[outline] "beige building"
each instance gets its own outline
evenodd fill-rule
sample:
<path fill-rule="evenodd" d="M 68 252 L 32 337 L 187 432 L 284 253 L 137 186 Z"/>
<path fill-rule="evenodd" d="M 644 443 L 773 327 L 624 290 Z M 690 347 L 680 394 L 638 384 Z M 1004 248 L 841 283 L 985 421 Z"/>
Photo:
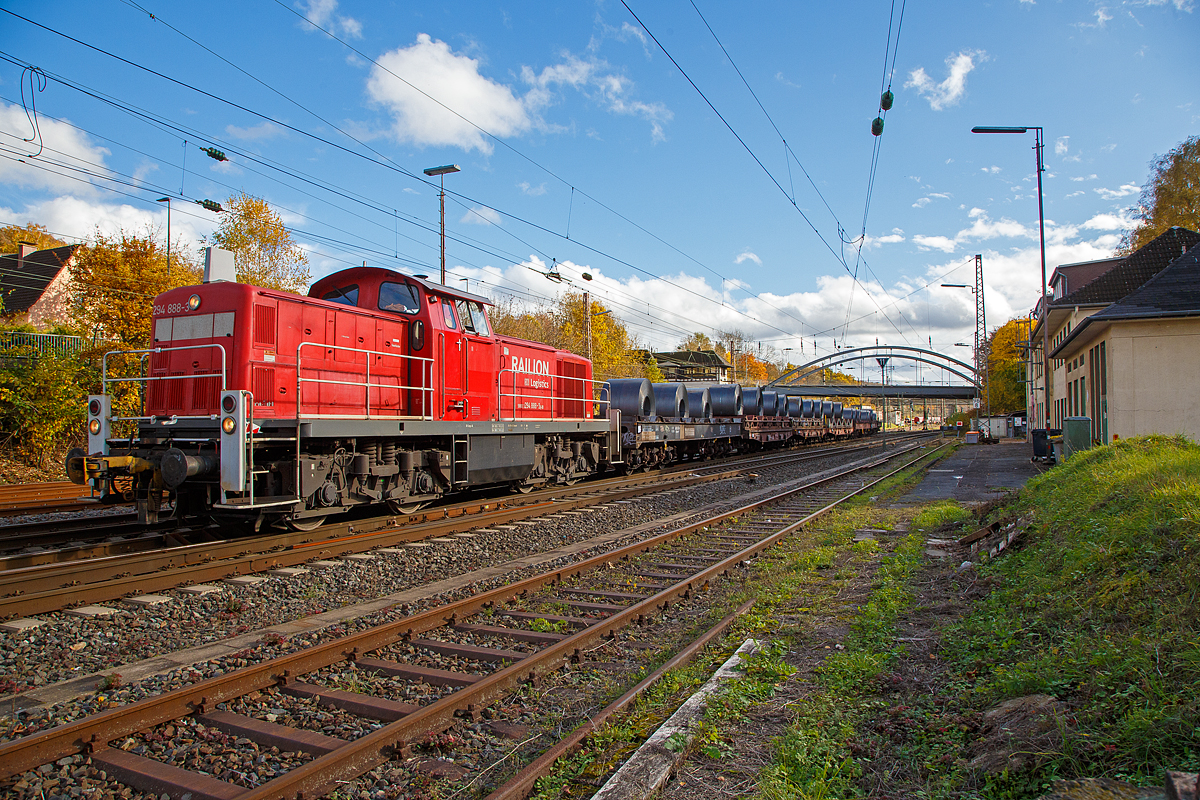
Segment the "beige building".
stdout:
<path fill-rule="evenodd" d="M 27 322 L 40 330 L 68 321 L 70 266 L 79 245 L 71 245 L 39 250 L 32 244 L 20 243 L 18 253 L 0 255 L 0 314 L 13 322 Z"/>
<path fill-rule="evenodd" d="M 1028 373 L 1030 391 L 1031 427 L 1061 428 L 1066 417 L 1085 416 L 1092 420 L 1092 439 L 1105 444 L 1116 438 L 1151 433 L 1182 433 L 1200 441 L 1200 246 L 1200 233 L 1174 227 L 1126 258 L 1060 266 L 1051 281 L 1054 292 L 1047 315 L 1051 355 L 1050 404 L 1044 403 L 1041 350 L 1042 332 L 1040 322 L 1031 336 L 1032 359 Z"/>

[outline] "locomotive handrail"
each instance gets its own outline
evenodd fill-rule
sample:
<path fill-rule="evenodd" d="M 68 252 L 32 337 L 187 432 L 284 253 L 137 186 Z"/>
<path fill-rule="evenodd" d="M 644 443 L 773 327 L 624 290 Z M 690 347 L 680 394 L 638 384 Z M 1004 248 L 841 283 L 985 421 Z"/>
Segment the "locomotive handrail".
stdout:
<path fill-rule="evenodd" d="M 146 384 L 152 381 L 175 380 L 192 380 L 220 377 L 220 392 L 226 391 L 226 363 L 227 353 L 223 344 L 215 343 L 208 343 L 175 347 L 159 347 L 121 351 L 107 351 L 102 358 L 102 394 L 108 394 L 108 384 L 125 382 Z M 215 374 L 163 375 L 156 376 L 143 373 L 140 377 L 122 378 L 109 377 L 107 370 L 109 356 L 124 355 L 142 355 L 143 370 L 147 369 L 145 356 L 153 354 L 203 348 L 216 348 L 220 353 L 221 367 L 219 375 Z M 109 417 L 111 421 L 119 422 L 148 420 L 152 421 L 157 418 L 153 415 L 127 417 Z M 199 415 L 171 415 L 172 420 L 191 419 L 213 419 L 216 415 L 211 413 Z M 143 396 L 143 404 L 147 400 Z"/>
<path fill-rule="evenodd" d="M 296 359 L 297 390 L 296 395 L 297 419 L 313 417 L 348 417 L 357 415 L 301 414 L 301 387 L 303 383 L 355 386 L 364 388 L 364 406 L 366 419 L 371 419 L 370 388 L 403 391 L 416 391 L 421 393 L 425 411 L 422 415 L 391 413 L 381 414 L 377 411 L 374 415 L 392 418 L 433 420 L 434 392 L 432 371 L 434 359 L 416 356 L 342 346 L 306 340 L 297 346 Z M 421 369 L 421 386 L 411 386 L 404 384 L 393 384 L 371 383 L 371 365 L 369 357 L 365 359 L 365 364 L 338 362 L 349 367 L 365 367 L 364 374 L 365 382 L 350 381 L 322 378 L 305 378 L 301 376 L 301 351 L 305 346 L 318 347 L 328 350 L 337 350 L 419 362 Z M 310 370 L 319 368 L 305 367 Z"/>
<path fill-rule="evenodd" d="M 497 417 L 502 420 L 513 421 L 532 418 L 539 419 L 547 419 L 547 417 L 523 417 L 518 415 L 517 399 L 534 399 L 549 403 L 549 409 L 525 409 L 532 412 L 549 411 L 549 419 L 587 419 L 586 410 L 589 405 L 610 405 L 610 400 L 594 398 L 596 386 L 606 382 L 590 378 L 525 372 L 509 368 L 500 370 L 498 377 L 498 398 Z M 518 393 L 516 383 L 516 375 L 549 379 L 551 383 L 551 395 Z M 556 381 L 578 381 L 593 385 L 590 392 L 584 393 L 587 387 L 583 387 L 579 396 L 554 394 Z M 579 403 L 585 411 L 584 415 L 577 417 L 565 416 L 555 417 L 555 401 Z M 504 417 L 503 401 L 506 397 L 512 399 L 511 417 Z M 506 392 L 503 386 L 504 376 L 507 372 L 512 377 L 512 392 Z"/>

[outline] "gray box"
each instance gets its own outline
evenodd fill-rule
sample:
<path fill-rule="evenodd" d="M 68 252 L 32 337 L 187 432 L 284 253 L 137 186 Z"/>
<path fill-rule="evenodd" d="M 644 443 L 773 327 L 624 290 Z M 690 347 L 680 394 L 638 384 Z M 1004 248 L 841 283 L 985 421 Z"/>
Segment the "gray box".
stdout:
<path fill-rule="evenodd" d="M 203 279 L 204 283 L 219 281 L 236 282 L 236 270 L 233 252 L 214 247 L 208 247 L 205 251 L 205 261 Z"/>
<path fill-rule="evenodd" d="M 1091 433 L 1092 427 L 1090 417 L 1069 417 L 1064 420 L 1063 437 L 1063 453 L 1064 459 L 1068 459 L 1075 453 L 1090 449 L 1092 442 Z"/>

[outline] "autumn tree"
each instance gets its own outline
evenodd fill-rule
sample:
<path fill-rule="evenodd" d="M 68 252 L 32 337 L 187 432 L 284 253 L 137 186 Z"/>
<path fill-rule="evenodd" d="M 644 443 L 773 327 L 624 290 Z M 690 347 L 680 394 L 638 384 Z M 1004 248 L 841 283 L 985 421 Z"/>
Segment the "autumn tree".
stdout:
<path fill-rule="evenodd" d="M 39 249 L 48 249 L 62 246 L 66 243 L 51 235 L 43 225 L 30 223 L 22 227 L 13 224 L 0 226 L 0 253 L 14 253 L 18 251 L 20 242 L 26 242 L 34 244 Z"/>
<path fill-rule="evenodd" d="M 1140 195 L 1136 215 L 1139 221 L 1135 228 L 1125 233 L 1117 250 L 1117 255 L 1128 255 L 1175 225 L 1200 232 L 1200 136 L 1192 136 L 1167 153 L 1156 157 L 1151 163 L 1151 174 Z"/>
<path fill-rule="evenodd" d="M 279 214 L 264 200 L 240 192 L 227 199 L 218 229 L 210 237 L 211 244 L 234 253 L 237 280 L 243 283 L 302 294 L 307 291 L 311 278 L 307 257 L 300 246 L 292 239 Z"/>
<path fill-rule="evenodd" d="M 72 315 L 75 326 L 83 332 L 95 334 L 125 349 L 140 349 L 150 346 L 153 299 L 171 288 L 199 283 L 200 272 L 193 259 L 185 253 L 172 252 L 171 270 L 168 275 L 165 250 L 151 234 L 140 236 L 123 231 L 111 236 L 97 231 L 92 239 L 77 251 L 74 263 L 70 265 Z"/>
<path fill-rule="evenodd" d="M 1025 381 L 1026 377 L 1026 357 L 1021 345 L 1027 342 L 1032 322 L 1029 318 L 1014 318 L 994 331 L 985 343 L 988 369 L 985 390 L 992 414 L 1003 414 L 1026 409 Z"/>
<path fill-rule="evenodd" d="M 714 349 L 712 341 L 708 336 L 700 332 L 693 332 L 677 345 L 677 350 L 682 351 L 706 351 Z"/>

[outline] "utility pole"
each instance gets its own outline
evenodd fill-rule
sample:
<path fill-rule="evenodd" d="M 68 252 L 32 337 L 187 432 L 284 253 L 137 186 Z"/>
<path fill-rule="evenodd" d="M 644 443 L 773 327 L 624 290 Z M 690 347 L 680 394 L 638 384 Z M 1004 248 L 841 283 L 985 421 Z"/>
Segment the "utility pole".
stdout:
<path fill-rule="evenodd" d="M 592 332 L 590 302 L 590 294 L 586 289 L 583 293 L 583 309 L 586 343 L 587 357 L 589 361 L 592 361 Z"/>

